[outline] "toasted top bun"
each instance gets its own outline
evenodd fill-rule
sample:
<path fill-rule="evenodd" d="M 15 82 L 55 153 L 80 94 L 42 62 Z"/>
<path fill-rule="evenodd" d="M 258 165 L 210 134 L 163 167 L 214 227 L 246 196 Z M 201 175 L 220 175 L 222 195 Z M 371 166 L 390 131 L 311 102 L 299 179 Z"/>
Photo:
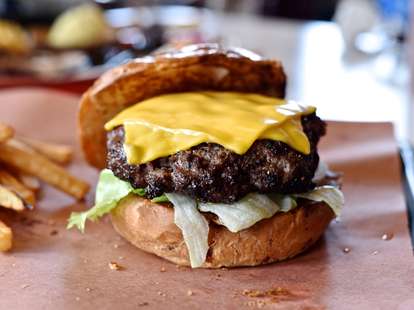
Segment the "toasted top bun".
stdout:
<path fill-rule="evenodd" d="M 250 92 L 279 97 L 283 98 L 285 94 L 286 77 L 280 62 L 263 59 L 254 53 L 240 48 L 233 48 L 225 49 L 216 44 L 205 44 L 201 45 L 191 45 L 172 52 L 136 59 L 126 64 L 117 67 L 109 71 L 99 78 L 89 90 L 83 95 L 80 105 L 78 121 L 81 145 L 87 160 L 91 165 L 101 169 L 105 167 L 106 161 L 106 136 L 104 128 L 104 124 L 120 112 L 130 106 L 146 99 L 168 93 L 204 90 Z"/>
<path fill-rule="evenodd" d="M 206 261 L 202 267 L 207 268 L 212 268 L 246 266 L 253 266 L 283 260 L 294 256 L 304 251 L 318 240 L 334 216 L 332 211 L 324 202 L 306 202 L 302 200 L 297 208 L 287 213 L 278 213 L 271 218 L 260 221 L 251 227 L 236 233 L 232 233 L 225 227 L 209 221 L 209 249 Z M 181 231 L 174 223 L 174 212 L 172 207 L 154 203 L 147 199 L 132 195 L 122 200 L 119 205 L 112 213 L 112 223 L 117 232 L 138 248 L 166 259 L 179 265 L 190 266 L 188 252 Z"/>

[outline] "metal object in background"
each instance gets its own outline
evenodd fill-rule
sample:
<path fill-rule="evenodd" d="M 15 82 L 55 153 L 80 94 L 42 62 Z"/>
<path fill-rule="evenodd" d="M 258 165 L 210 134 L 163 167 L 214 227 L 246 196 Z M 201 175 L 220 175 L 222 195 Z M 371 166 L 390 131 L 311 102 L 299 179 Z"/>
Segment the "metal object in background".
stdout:
<path fill-rule="evenodd" d="M 355 39 L 355 45 L 358 50 L 368 54 L 373 54 L 381 52 L 389 48 L 391 48 L 396 44 L 400 44 L 404 43 L 409 26 L 409 0 L 377 0 L 372 3 L 378 15 L 378 23 L 373 26 L 371 30 L 359 34 Z"/>
<path fill-rule="evenodd" d="M 407 214 L 408 218 L 409 230 L 411 234 L 411 241 L 414 248 L 414 148 L 408 143 L 402 143 L 400 146 L 400 153 L 402 173 L 402 177 L 404 189 L 407 208 Z"/>

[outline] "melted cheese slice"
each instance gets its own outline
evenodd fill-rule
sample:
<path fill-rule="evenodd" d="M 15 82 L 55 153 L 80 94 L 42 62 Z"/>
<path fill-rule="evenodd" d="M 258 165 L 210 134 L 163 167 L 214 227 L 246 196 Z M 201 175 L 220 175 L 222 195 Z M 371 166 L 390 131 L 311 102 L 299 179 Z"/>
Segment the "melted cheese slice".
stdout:
<path fill-rule="evenodd" d="M 141 164 L 188 149 L 204 142 L 216 143 L 240 155 L 245 153 L 257 139 L 269 139 L 286 143 L 294 149 L 305 154 L 310 153 L 310 145 L 307 137 L 302 130 L 301 121 L 301 116 L 316 112 L 314 107 L 300 105 L 294 102 L 256 94 L 228 92 L 192 92 L 171 94 L 154 97 L 138 103 L 123 111 L 105 125 L 105 129 L 109 131 L 123 124 L 125 131 L 125 139 L 124 146 L 129 164 Z"/>

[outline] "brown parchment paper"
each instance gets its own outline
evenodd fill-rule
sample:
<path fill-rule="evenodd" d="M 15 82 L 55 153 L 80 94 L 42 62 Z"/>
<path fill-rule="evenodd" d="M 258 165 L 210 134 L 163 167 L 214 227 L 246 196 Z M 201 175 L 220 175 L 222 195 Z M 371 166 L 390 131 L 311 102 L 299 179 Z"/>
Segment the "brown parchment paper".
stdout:
<path fill-rule="evenodd" d="M 88 223 L 86 234 L 65 230 L 66 221 L 71 211 L 84 209 L 92 200 L 92 192 L 85 203 L 77 203 L 63 194 L 47 187 L 43 192 L 44 196 L 36 211 L 18 215 L 0 210 L 0 217 L 14 228 L 16 243 L 12 252 L 0 255 L 0 309 L 172 309 L 239 309 L 243 308 L 302 309 L 414 309 L 414 262 L 409 238 L 403 193 L 401 187 L 398 155 L 391 124 L 382 123 L 360 124 L 359 123 L 329 123 L 328 134 L 321 144 L 321 156 L 333 169 L 344 172 L 344 191 L 346 198 L 346 207 L 340 222 L 333 222 L 320 242 L 307 253 L 285 262 L 259 267 L 228 270 L 195 270 L 179 268 L 163 260 L 135 249 L 116 235 L 107 219 L 97 223 Z M 77 98 L 59 93 L 34 90 L 14 90 L 0 92 L 0 119 L 15 125 L 20 133 L 52 141 L 76 144 L 75 119 Z M 77 153 L 78 158 L 71 167 L 72 172 L 92 183 L 96 181 L 97 172 L 86 166 Z M 243 295 L 244 290 L 265 290 L 276 289 L 273 296 L 251 297 Z M 125 269 L 118 271 L 111 270 L 108 265 L 113 260 Z M 394 237 L 386 242 L 381 238 L 384 232 Z"/>

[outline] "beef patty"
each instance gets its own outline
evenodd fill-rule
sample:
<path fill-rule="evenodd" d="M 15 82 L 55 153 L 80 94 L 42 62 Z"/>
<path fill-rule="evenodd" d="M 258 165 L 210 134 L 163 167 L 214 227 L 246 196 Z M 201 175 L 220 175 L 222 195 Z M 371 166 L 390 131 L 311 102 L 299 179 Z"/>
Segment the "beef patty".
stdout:
<path fill-rule="evenodd" d="M 108 133 L 107 146 L 108 150 L 107 159 L 107 166 L 119 178 L 129 182 L 135 188 L 145 188 L 149 199 L 167 192 L 173 192 L 182 193 L 205 202 L 217 202 L 230 203 L 236 201 L 251 192 L 269 193 L 269 192 L 286 194 L 304 192 L 312 189 L 315 185 L 312 180 L 319 161 L 317 146 L 320 137 L 325 134 L 325 123 L 314 114 L 302 117 L 302 127 L 310 142 L 311 146 L 311 154 L 305 155 L 293 149 L 284 143 L 271 140 L 257 140 L 244 155 L 239 155 L 215 143 L 203 143 L 187 150 L 140 165 L 129 165 L 123 148 L 124 136 L 124 129 L 121 125 Z"/>

